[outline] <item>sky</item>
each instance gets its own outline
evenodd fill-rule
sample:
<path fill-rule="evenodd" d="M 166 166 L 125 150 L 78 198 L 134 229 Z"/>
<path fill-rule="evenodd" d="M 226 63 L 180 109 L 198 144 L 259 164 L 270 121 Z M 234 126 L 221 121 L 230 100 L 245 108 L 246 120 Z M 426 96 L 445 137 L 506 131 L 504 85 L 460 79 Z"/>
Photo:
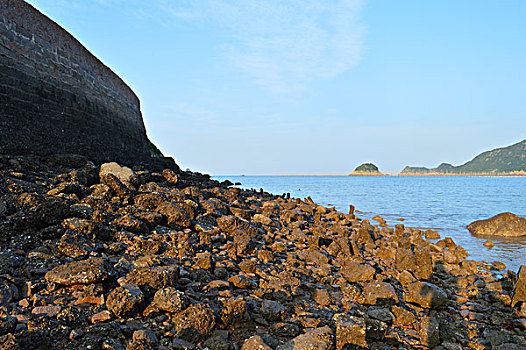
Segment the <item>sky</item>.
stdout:
<path fill-rule="evenodd" d="M 444 161 L 459 166 L 483 151 L 516 143 L 526 138 L 526 0 L 456 0 L 252 0 L 30 0 L 31 4 L 65 28 L 124 80 L 139 96 L 148 136 L 166 155 L 174 157 L 181 168 L 218 175 L 259 174 L 347 174 L 363 162 L 374 162 L 383 172 L 397 173 L 407 165 L 435 167 Z"/>

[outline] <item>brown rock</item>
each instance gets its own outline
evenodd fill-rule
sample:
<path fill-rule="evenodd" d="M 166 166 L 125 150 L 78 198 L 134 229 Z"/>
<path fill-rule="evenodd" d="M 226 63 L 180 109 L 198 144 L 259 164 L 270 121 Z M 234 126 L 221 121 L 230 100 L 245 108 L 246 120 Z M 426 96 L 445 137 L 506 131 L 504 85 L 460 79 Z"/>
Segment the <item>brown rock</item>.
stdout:
<path fill-rule="evenodd" d="M 126 277 L 126 283 L 131 284 L 143 285 L 147 285 L 156 290 L 170 286 L 174 286 L 177 280 L 178 272 L 178 268 L 174 266 L 160 266 L 158 267 L 139 267 L 130 272 Z"/>
<path fill-rule="evenodd" d="M 526 235 L 526 218 L 520 217 L 512 213 L 506 212 L 507 213 L 502 213 L 488 219 L 475 221 L 467 226 L 468 230 L 475 235 L 485 235 L 508 236 L 522 236 Z"/>
<path fill-rule="evenodd" d="M 190 342 L 197 342 L 206 338 L 211 333 L 215 326 L 215 319 L 214 312 L 209 308 L 201 304 L 199 305 L 192 305 L 185 310 L 172 316 L 172 321 L 174 325 L 174 329 L 176 332 L 176 336 Z"/>
<path fill-rule="evenodd" d="M 522 265 L 519 270 L 519 272 L 517 276 L 517 281 L 514 287 L 513 297 L 512 299 L 511 306 L 513 307 L 518 303 L 523 302 L 523 306 L 524 305 L 526 304 L 526 266 Z"/>
<path fill-rule="evenodd" d="M 173 171 L 169 169 L 164 169 L 162 173 L 163 177 L 167 180 L 167 182 L 173 185 L 174 185 L 178 183 L 178 175 Z"/>
<path fill-rule="evenodd" d="M 416 318 L 413 313 L 397 306 L 393 306 L 392 309 L 391 309 L 395 317 L 394 322 L 395 325 L 401 326 L 405 326 L 414 324 L 416 322 Z"/>
<path fill-rule="evenodd" d="M 359 317 L 353 316 L 346 314 L 336 314 L 333 319 L 336 329 L 336 350 L 339 350 L 356 347 L 361 347 L 366 348 L 368 344 L 366 340 L 366 327 L 364 319 Z"/>
<path fill-rule="evenodd" d="M 349 282 L 353 283 L 358 282 L 364 282 L 371 281 L 374 277 L 375 273 L 375 269 L 370 265 L 360 264 L 353 261 L 348 261 L 341 269 L 341 273 L 344 278 Z"/>
<path fill-rule="evenodd" d="M 266 344 L 265 343 L 261 337 L 257 335 L 255 335 L 248 339 L 244 342 L 242 347 L 241 350 L 272 350 L 272 348 Z"/>
<path fill-rule="evenodd" d="M 439 327 L 439 322 L 433 317 L 429 317 L 425 316 L 420 320 L 419 327 L 419 334 L 421 343 L 429 348 L 433 348 L 440 344 Z"/>
<path fill-rule="evenodd" d="M 324 306 L 330 306 L 332 303 L 332 299 L 329 293 L 326 289 L 316 289 L 314 293 L 314 297 L 313 298 L 319 305 Z"/>
<path fill-rule="evenodd" d="M 379 281 L 372 281 L 364 287 L 364 295 L 366 304 L 375 305 L 378 303 L 390 303 L 394 304 L 398 303 L 398 298 L 395 291 L 394 287 L 390 284 L 385 282 Z"/>
<path fill-rule="evenodd" d="M 101 282 L 107 278 L 108 274 L 106 266 L 101 258 L 92 258 L 87 260 L 77 261 L 58 266 L 50 271 L 46 273 L 45 277 L 48 282 L 65 285 L 88 284 Z"/>
<path fill-rule="evenodd" d="M 95 324 L 96 323 L 101 322 L 105 322 L 111 320 L 111 315 L 110 311 L 104 310 L 104 311 L 94 314 L 91 318 L 91 322 Z"/>
<path fill-rule="evenodd" d="M 130 316 L 134 314 L 138 311 L 138 308 L 143 301 L 143 294 L 137 285 L 133 284 L 128 284 L 121 287 L 115 288 L 108 296 L 106 303 L 107 308 L 111 311 L 118 317 L 123 317 Z"/>
<path fill-rule="evenodd" d="M 435 285 L 430 283 L 418 281 L 411 284 L 406 287 L 407 290 L 404 293 L 404 301 L 417 304 L 425 308 L 432 308 L 434 309 L 444 307 L 448 300 L 447 295 L 442 289 Z"/>
<path fill-rule="evenodd" d="M 334 344 L 333 333 L 331 329 L 327 326 L 320 328 L 316 328 L 294 338 L 286 343 L 282 345 L 278 346 L 276 350 L 328 350 L 333 348 Z"/>
<path fill-rule="evenodd" d="M 187 296 L 182 292 L 172 287 L 167 287 L 159 290 L 155 293 L 153 302 L 152 303 L 157 309 L 169 312 L 176 313 L 181 311 L 187 308 L 191 304 Z"/>
<path fill-rule="evenodd" d="M 416 268 L 417 265 L 415 256 L 412 251 L 407 249 L 399 248 L 396 252 L 396 266 L 397 270 L 401 272 L 405 270 L 412 271 Z"/>
<path fill-rule="evenodd" d="M 38 306 L 34 308 L 33 307 L 32 314 L 37 315 L 44 315 L 48 317 L 54 317 L 61 311 L 61 307 L 59 306 L 53 305 L 55 306 Z"/>

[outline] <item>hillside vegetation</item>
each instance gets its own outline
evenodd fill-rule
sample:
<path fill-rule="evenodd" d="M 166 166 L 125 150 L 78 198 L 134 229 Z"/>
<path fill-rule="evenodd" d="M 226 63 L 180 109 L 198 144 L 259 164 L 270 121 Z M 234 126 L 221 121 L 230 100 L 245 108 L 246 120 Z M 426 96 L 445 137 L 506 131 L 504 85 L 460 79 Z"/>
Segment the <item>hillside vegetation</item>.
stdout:
<path fill-rule="evenodd" d="M 447 163 L 441 163 L 438 167 L 429 169 L 424 167 L 405 167 L 400 175 L 408 175 L 412 174 L 416 175 L 443 174 L 499 174 L 522 173 L 526 172 L 526 139 L 513 145 L 484 152 L 474 158 L 470 161 L 457 167 Z"/>

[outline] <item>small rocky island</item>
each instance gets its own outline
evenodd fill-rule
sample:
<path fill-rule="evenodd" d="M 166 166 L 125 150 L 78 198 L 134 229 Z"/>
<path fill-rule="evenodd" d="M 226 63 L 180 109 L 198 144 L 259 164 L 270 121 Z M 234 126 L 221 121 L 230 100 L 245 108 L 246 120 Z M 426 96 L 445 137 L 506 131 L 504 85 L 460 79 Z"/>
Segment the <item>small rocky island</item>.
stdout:
<path fill-rule="evenodd" d="M 374 176 L 383 175 L 379 170 L 379 169 L 375 164 L 371 163 L 363 163 L 356 168 L 353 173 L 349 174 L 352 175 L 356 175 L 360 176 L 367 175 Z"/>

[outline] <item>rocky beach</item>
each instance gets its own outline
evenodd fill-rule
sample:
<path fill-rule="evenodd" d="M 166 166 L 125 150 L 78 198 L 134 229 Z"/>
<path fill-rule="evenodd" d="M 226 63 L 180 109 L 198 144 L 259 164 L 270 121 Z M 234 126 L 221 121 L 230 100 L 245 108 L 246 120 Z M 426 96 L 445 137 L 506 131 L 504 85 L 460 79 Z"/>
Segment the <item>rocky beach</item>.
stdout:
<path fill-rule="evenodd" d="M 500 263 L 488 264 L 468 260 L 465 250 L 448 237 L 431 244 L 424 232 L 397 224 L 396 229 L 374 225 L 355 216 L 353 206 L 348 214 L 317 205 L 308 199 L 286 199 L 264 192 L 237 189 L 203 174 L 142 166 L 127 168 L 111 163 L 98 166 L 83 156 L 70 155 L 36 156 L 0 156 L 0 333 L 1 349 L 265 349 L 526 349 L 526 268 L 506 272 Z"/>

